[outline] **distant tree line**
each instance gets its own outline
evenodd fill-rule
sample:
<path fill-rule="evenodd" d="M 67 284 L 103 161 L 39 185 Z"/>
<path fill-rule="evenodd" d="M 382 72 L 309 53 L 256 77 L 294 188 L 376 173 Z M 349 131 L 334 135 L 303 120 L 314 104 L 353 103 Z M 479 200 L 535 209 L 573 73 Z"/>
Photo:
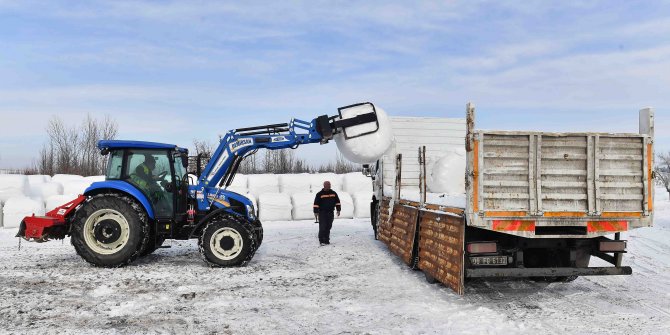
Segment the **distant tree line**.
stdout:
<path fill-rule="evenodd" d="M 87 176 L 104 174 L 108 157 L 101 155 L 97 147 L 97 141 L 105 139 L 115 139 L 118 133 L 118 125 L 116 121 L 107 116 L 101 119 L 96 119 L 88 115 L 79 125 L 69 125 L 57 116 L 51 117 L 45 129 L 48 137 L 47 141 L 39 151 L 39 155 L 32 165 L 21 172 L 25 174 L 43 174 L 47 175 L 62 174 L 74 174 Z"/>
<path fill-rule="evenodd" d="M 316 165 L 309 164 L 307 160 L 296 157 L 295 151 L 291 149 L 273 150 L 260 149 L 256 153 L 245 158 L 238 169 L 238 173 L 247 174 L 262 174 L 267 173 L 284 174 L 307 173 L 342 173 L 357 172 L 361 171 L 361 166 L 346 160 L 339 152 L 333 161 Z M 201 166 L 203 170 L 216 148 L 212 143 L 200 140 L 193 140 L 195 151 L 192 155 L 202 155 Z M 189 166 L 189 171 L 196 171 L 195 165 Z"/>

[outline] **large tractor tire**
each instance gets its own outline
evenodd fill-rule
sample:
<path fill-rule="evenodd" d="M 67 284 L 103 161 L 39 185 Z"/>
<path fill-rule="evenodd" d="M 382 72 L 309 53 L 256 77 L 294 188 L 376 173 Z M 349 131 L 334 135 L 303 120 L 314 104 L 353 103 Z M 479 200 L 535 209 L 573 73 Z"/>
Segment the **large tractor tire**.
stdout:
<path fill-rule="evenodd" d="M 231 214 L 223 214 L 213 219 L 205 226 L 199 239 L 199 249 L 205 260 L 212 267 L 225 267 L 244 266 L 252 259 L 257 249 L 256 237 L 253 231 L 253 225 L 241 218 Z"/>
<path fill-rule="evenodd" d="M 100 267 L 120 267 L 128 264 L 137 259 L 145 248 L 148 240 L 149 228 L 147 217 L 143 208 L 136 202 L 130 198 L 119 194 L 103 194 L 94 196 L 84 204 L 76 213 L 72 223 L 72 232 L 71 241 L 77 253 L 87 262 Z"/>
<path fill-rule="evenodd" d="M 264 234 L 262 225 L 260 221 L 256 219 L 253 223 L 255 236 L 256 240 L 256 249 L 260 248 L 261 245 L 263 240 Z"/>

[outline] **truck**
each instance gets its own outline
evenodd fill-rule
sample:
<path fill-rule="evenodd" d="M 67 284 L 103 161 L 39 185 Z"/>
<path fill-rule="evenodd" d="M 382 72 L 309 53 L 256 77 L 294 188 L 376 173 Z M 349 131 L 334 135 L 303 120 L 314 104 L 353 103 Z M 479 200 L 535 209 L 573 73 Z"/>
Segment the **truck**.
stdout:
<path fill-rule="evenodd" d="M 633 270 L 622 262 L 628 243 L 621 238 L 621 232 L 653 225 L 653 171 L 654 113 L 652 107 L 639 110 L 639 133 L 560 132 L 481 130 L 475 129 L 475 106 L 469 102 L 466 107 L 466 118 L 392 118 L 395 140 L 394 147 L 374 164 L 364 166 L 364 173 L 373 178 L 374 194 L 371 204 L 373 229 L 376 237 L 409 266 L 422 271 L 429 282 L 441 282 L 459 294 L 463 294 L 466 281 L 475 278 L 525 278 L 553 282 L 571 282 L 579 276 L 630 275 Z M 430 164 L 447 150 L 465 146 L 465 171 L 455 171 L 454 178 L 465 178 L 465 188 L 462 197 L 430 194 L 426 185 L 430 172 Z M 590 266 L 593 256 L 605 261 L 607 266 Z"/>

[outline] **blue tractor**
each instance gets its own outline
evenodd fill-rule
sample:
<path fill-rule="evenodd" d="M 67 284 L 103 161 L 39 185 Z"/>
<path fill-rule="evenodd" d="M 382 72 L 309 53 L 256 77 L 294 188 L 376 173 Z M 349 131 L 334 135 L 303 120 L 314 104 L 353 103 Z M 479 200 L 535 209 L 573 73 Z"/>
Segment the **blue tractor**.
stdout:
<path fill-rule="evenodd" d="M 252 202 L 244 196 L 227 190 L 243 160 L 260 149 L 294 149 L 303 144 L 328 143 L 337 133 L 345 139 L 354 138 L 347 135 L 347 128 L 363 125 L 372 130 L 365 132 L 356 132 L 356 138 L 379 130 L 376 108 L 369 102 L 338 108 L 339 115 L 317 117 L 310 122 L 294 119 L 290 123 L 275 124 L 231 130 L 222 139 L 205 168 L 199 174 L 197 184 L 188 184 L 188 150 L 171 144 L 135 141 L 103 140 L 98 143 L 101 154 L 109 156 L 105 182 L 95 182 L 78 198 L 39 217 L 33 216 L 24 218 L 17 236 L 27 240 L 40 242 L 69 236 L 76 251 L 84 260 L 96 266 L 107 267 L 120 267 L 154 251 L 167 239 L 185 240 L 198 238 L 200 251 L 208 265 L 215 267 L 243 266 L 251 260 L 263 241 L 263 229 Z M 342 112 L 350 108 L 357 108 L 356 116 L 343 119 Z"/>

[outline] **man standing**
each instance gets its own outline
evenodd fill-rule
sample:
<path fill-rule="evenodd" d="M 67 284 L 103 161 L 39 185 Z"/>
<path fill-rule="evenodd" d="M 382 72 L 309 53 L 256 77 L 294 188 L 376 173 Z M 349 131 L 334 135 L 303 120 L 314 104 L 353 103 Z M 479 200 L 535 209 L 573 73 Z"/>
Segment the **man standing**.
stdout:
<path fill-rule="evenodd" d="M 330 244 L 330 232 L 334 218 L 334 210 L 337 209 L 337 215 L 339 218 L 341 211 L 341 205 L 340 200 L 336 192 L 331 189 L 331 184 L 329 181 L 325 181 L 323 185 L 323 189 L 317 193 L 313 204 L 315 216 L 319 223 L 319 240 L 322 246 L 325 245 Z"/>

